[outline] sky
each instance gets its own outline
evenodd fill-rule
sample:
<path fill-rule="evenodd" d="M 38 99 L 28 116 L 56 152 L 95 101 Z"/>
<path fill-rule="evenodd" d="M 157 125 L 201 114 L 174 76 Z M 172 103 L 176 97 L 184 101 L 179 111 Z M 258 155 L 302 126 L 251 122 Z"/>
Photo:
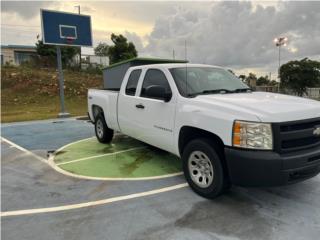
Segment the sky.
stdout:
<path fill-rule="evenodd" d="M 77 13 L 78 9 L 74 6 L 80 5 L 82 14 L 91 15 L 93 32 L 94 46 L 101 42 L 111 44 L 110 37 L 111 33 L 122 34 L 135 44 L 138 50 L 139 56 L 150 57 L 172 58 L 174 53 L 176 59 L 184 59 L 186 55 L 188 60 L 193 63 L 202 63 L 222 66 L 232 69 L 238 74 L 247 74 L 254 71 L 258 75 L 268 75 L 272 72 L 272 79 L 276 78 L 278 63 L 278 50 L 273 42 L 273 38 L 285 36 L 289 39 L 288 44 L 281 49 L 281 62 L 305 58 L 320 60 L 320 1 L 285 1 L 221 1 L 207 2 L 193 0 L 188 2 L 160 1 L 99 2 L 89 1 L 1 1 L 1 45 L 13 44 L 34 45 L 38 33 L 41 37 L 40 18 L 40 8 Z M 93 48 L 82 48 L 83 53 L 92 54 Z"/>

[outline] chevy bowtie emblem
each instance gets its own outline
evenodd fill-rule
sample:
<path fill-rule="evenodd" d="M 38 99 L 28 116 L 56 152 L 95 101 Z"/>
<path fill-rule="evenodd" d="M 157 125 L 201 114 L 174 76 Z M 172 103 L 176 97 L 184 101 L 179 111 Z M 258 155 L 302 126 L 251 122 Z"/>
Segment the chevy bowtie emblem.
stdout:
<path fill-rule="evenodd" d="M 314 129 L 313 134 L 317 136 L 320 136 L 320 127 L 318 127 Z"/>

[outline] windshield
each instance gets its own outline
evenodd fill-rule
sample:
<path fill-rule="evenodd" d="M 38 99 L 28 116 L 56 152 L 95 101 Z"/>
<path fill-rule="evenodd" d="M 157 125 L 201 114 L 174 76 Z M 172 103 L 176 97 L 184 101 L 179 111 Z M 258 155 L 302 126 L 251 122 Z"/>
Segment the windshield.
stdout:
<path fill-rule="evenodd" d="M 201 94 L 226 93 L 239 92 L 242 90 L 249 90 L 249 87 L 233 74 L 226 70 L 218 68 L 210 67 L 181 67 L 169 69 L 172 75 L 179 91 L 181 95 L 186 97 L 195 96 Z"/>

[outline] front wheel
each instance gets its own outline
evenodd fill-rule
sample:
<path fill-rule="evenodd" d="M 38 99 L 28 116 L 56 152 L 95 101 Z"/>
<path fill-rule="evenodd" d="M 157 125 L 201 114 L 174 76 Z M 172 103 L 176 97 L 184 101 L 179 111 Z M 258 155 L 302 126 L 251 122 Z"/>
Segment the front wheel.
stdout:
<path fill-rule="evenodd" d="M 96 117 L 95 122 L 95 130 L 96 136 L 99 142 L 104 143 L 110 143 L 113 137 L 114 133 L 114 131 L 108 127 L 105 121 L 105 119 L 102 113 L 101 113 Z"/>
<path fill-rule="evenodd" d="M 213 143 L 206 139 L 196 139 L 187 144 L 183 152 L 182 158 L 184 174 L 187 181 L 190 186 L 195 192 L 204 197 L 212 199 L 218 196 L 225 190 L 227 182 L 224 173 L 222 164 L 222 160 L 218 153 L 213 146 Z"/>

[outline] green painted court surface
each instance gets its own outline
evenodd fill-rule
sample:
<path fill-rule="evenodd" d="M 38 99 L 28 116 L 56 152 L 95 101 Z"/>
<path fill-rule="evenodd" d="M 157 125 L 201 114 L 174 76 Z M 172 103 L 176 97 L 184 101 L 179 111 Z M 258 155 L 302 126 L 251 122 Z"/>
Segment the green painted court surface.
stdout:
<path fill-rule="evenodd" d="M 114 137 L 113 141 L 109 144 L 101 144 L 94 138 L 87 139 L 69 145 L 57 152 L 53 161 L 61 168 L 75 174 L 94 177 L 119 178 L 130 178 L 151 177 L 177 173 L 182 171 L 181 160 L 177 157 L 167 152 L 155 148 L 123 135 L 119 135 Z"/>

